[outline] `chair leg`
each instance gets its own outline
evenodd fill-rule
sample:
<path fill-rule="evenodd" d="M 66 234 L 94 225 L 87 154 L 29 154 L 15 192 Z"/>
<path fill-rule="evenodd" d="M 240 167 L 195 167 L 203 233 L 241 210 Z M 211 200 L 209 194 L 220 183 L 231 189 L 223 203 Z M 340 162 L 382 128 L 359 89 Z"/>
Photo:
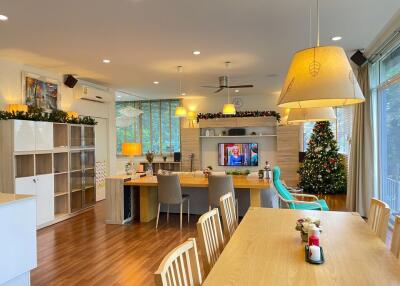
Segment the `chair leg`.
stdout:
<path fill-rule="evenodd" d="M 167 222 L 169 222 L 169 204 L 167 204 Z"/>
<path fill-rule="evenodd" d="M 156 230 L 158 227 L 159 217 L 160 213 L 160 209 L 161 203 L 158 204 L 158 209 L 156 223 Z"/>
<path fill-rule="evenodd" d="M 187 202 L 187 208 L 188 206 L 187 210 L 188 214 L 187 212 L 188 218 L 188 224 L 190 221 L 190 199 L 188 199 Z"/>
<path fill-rule="evenodd" d="M 181 201 L 180 206 L 180 229 L 182 229 L 182 216 L 183 208 L 183 204 Z"/>
<path fill-rule="evenodd" d="M 236 210 L 237 222 L 239 222 L 239 218 L 238 207 L 238 200 L 237 199 L 235 200 L 236 206 Z"/>

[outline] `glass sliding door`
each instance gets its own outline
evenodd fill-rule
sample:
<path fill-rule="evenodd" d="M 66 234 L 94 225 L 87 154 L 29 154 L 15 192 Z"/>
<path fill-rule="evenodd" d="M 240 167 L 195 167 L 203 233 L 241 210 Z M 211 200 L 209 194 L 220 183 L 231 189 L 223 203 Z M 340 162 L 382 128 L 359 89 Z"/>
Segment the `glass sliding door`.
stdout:
<path fill-rule="evenodd" d="M 381 183 L 381 199 L 387 203 L 390 207 L 393 215 L 400 214 L 400 81 L 398 81 L 379 89 L 378 92 L 380 120 L 379 129 L 380 137 L 379 139 Z"/>

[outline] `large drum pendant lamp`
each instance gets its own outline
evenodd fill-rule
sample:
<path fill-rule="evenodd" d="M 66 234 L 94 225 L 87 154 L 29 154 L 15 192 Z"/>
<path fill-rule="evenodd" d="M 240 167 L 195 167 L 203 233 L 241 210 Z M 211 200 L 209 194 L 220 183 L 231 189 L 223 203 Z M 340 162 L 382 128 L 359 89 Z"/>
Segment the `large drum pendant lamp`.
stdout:
<path fill-rule="evenodd" d="M 359 85 L 356 79 L 346 55 L 344 51 L 341 47 L 333 46 L 320 46 L 298 51 L 293 57 L 279 100 L 278 106 L 282 108 L 305 108 L 328 107 L 347 105 L 360 103 L 365 100 Z"/>
<path fill-rule="evenodd" d="M 319 1 L 317 0 L 317 43 L 316 47 L 301 50 L 295 53 L 292 59 L 278 102 L 278 106 L 282 108 L 306 108 L 329 107 L 340 106 L 360 103 L 366 100 L 364 97 L 343 48 L 336 46 L 319 46 Z"/>
<path fill-rule="evenodd" d="M 316 108 L 294 109 L 290 109 L 287 121 L 288 122 L 296 123 L 305 122 L 327 121 L 336 120 L 336 116 L 334 111 L 332 107 L 326 107 L 324 108 Z"/>

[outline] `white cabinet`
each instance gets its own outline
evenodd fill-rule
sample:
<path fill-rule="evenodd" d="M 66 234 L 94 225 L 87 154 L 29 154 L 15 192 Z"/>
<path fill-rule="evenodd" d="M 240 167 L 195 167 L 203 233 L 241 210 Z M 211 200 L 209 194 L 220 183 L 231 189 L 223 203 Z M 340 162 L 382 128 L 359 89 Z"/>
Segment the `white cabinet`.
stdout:
<path fill-rule="evenodd" d="M 14 151 L 17 152 L 26 151 L 30 152 L 34 151 L 38 151 L 53 150 L 53 122 L 38 122 L 23 120 L 14 120 Z"/>
<path fill-rule="evenodd" d="M 35 149 L 38 151 L 48 150 L 52 150 L 53 148 L 53 123 L 51 122 L 35 122 Z"/>
<path fill-rule="evenodd" d="M 14 151 L 30 151 L 35 150 L 35 122 L 31 121 L 23 120 L 14 120 Z"/>
<path fill-rule="evenodd" d="M 36 196 L 37 212 L 37 225 L 41 225 L 48 222 L 54 220 L 54 174 L 48 174 L 44 175 L 40 175 L 30 177 L 16 178 L 15 183 L 15 194 L 27 194 Z"/>

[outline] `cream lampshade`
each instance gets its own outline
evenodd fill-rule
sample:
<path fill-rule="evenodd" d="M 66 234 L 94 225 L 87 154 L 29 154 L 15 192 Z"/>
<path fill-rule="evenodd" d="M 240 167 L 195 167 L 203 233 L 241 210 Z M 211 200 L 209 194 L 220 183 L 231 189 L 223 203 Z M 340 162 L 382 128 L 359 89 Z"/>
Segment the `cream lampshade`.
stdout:
<path fill-rule="evenodd" d="M 7 107 L 7 111 L 12 112 L 27 112 L 28 110 L 28 106 L 24 104 L 8 104 Z"/>
<path fill-rule="evenodd" d="M 282 108 L 304 108 L 329 107 L 356 104 L 365 101 L 363 94 L 353 72 L 344 50 L 340 47 L 334 46 L 319 46 L 299 51 L 294 55 L 277 105 Z"/>
<path fill-rule="evenodd" d="M 287 120 L 289 122 L 307 122 L 312 121 L 310 122 L 321 121 L 327 121 L 336 120 L 336 116 L 334 111 L 332 107 L 329 107 L 325 108 L 316 108 L 294 109 L 290 109 L 290 111 Z"/>
<path fill-rule="evenodd" d="M 141 155 L 142 153 L 142 151 L 141 144 L 139 143 L 123 142 L 121 146 L 122 150 L 122 155 L 131 157 L 130 158 L 131 174 L 134 175 L 135 175 L 136 171 L 134 166 L 133 157 L 136 156 Z"/>
<path fill-rule="evenodd" d="M 228 104 L 224 104 L 223 108 L 223 112 L 221 112 L 225 115 L 232 115 L 236 114 L 236 110 L 234 104 L 226 103 Z"/>
<path fill-rule="evenodd" d="M 186 107 L 181 106 L 177 106 L 175 112 L 175 117 L 185 117 L 187 116 L 187 112 L 185 108 Z"/>

